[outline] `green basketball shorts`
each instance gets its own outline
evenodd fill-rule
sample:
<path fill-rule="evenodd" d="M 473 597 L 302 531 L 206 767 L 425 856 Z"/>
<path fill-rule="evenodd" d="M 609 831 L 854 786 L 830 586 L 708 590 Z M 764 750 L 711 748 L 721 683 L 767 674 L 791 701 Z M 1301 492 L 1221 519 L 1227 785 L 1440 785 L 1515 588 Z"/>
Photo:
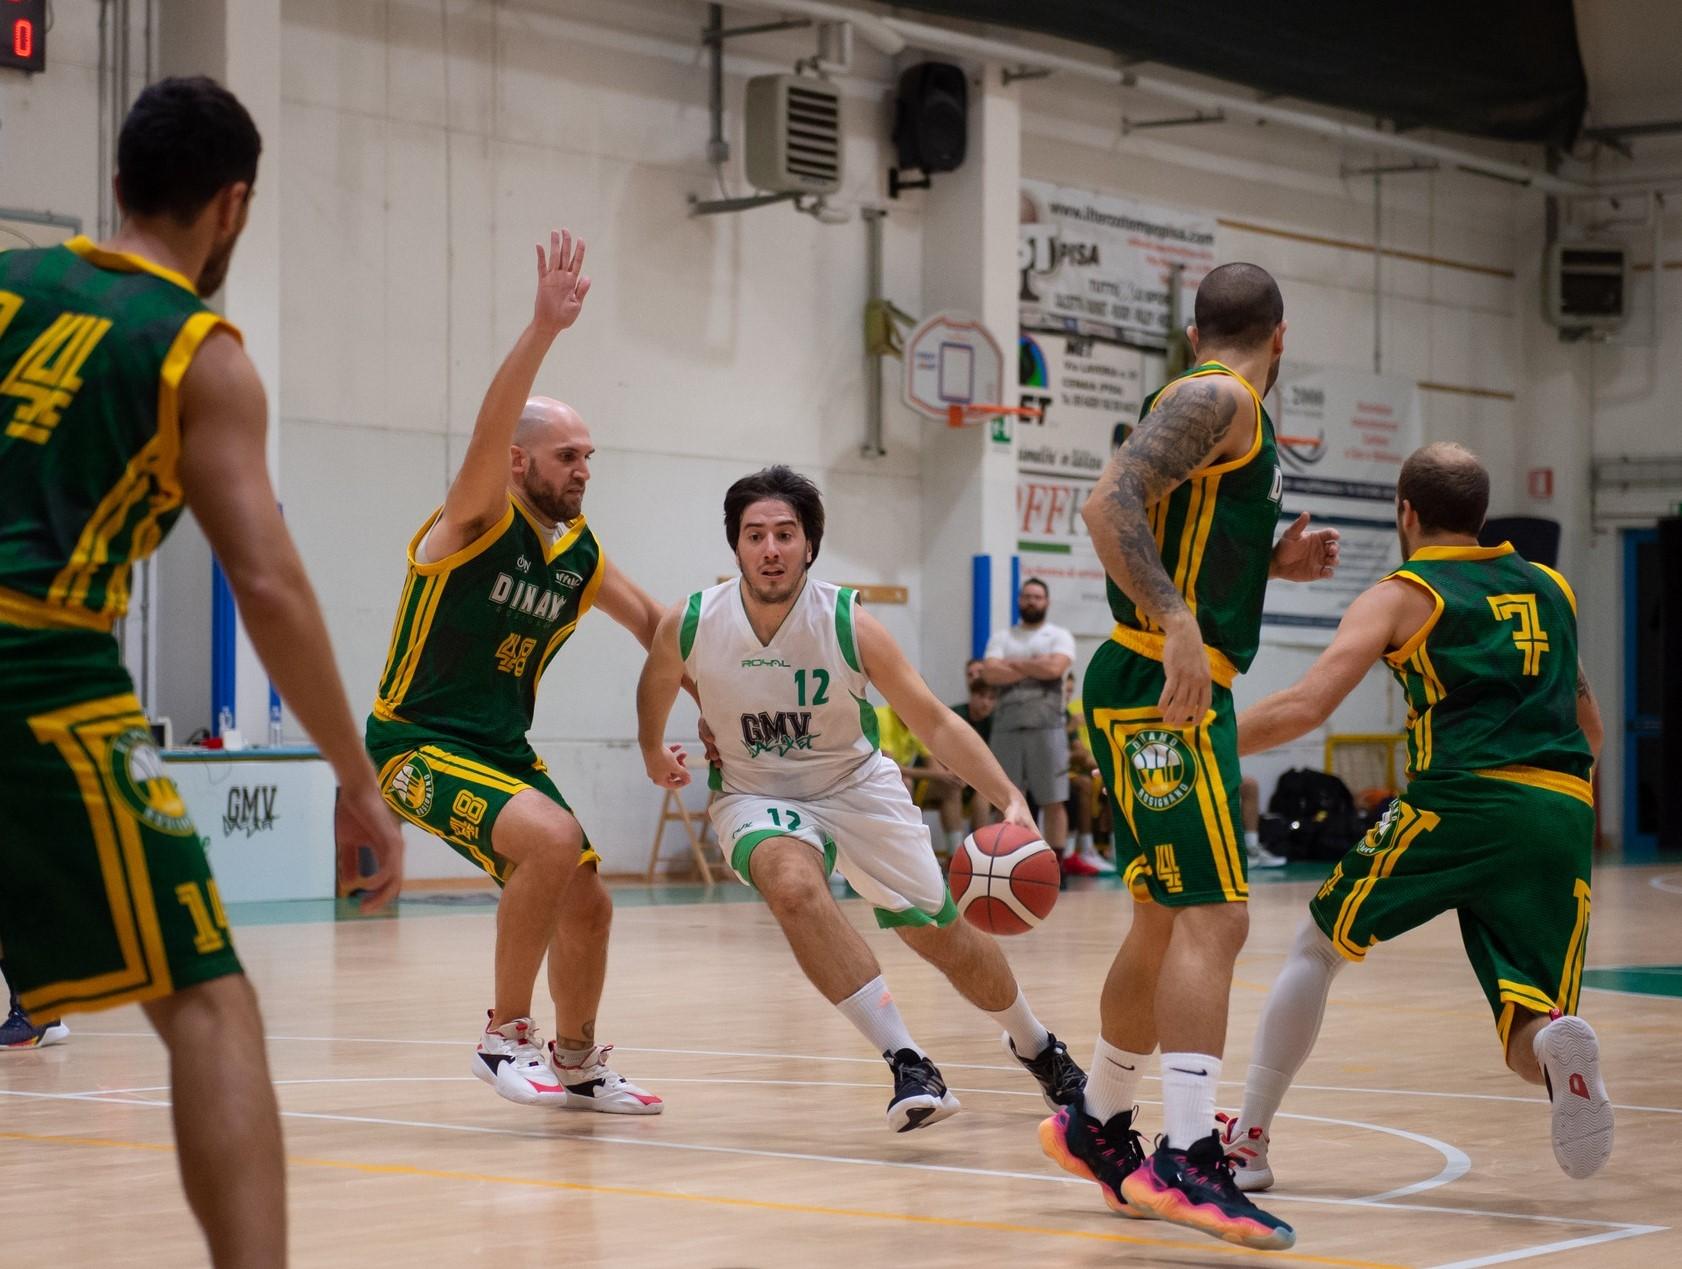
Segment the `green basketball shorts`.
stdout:
<path fill-rule="evenodd" d="M 0 946 L 9 982 L 36 1021 L 155 998 L 242 970 L 200 837 L 162 761 L 111 636 L 94 632 L 22 629 L 0 624 L 0 800 L 8 809 L 0 836 Z"/>
<path fill-rule="evenodd" d="M 1574 776 L 1515 766 L 1492 772 L 1447 773 L 1415 779 L 1374 828 L 1335 867 L 1309 907 L 1315 921 L 1343 956 L 1359 962 L 1369 949 L 1450 910 L 1457 911 L 1464 948 L 1494 1014 L 1504 1046 L 1517 1010 L 1570 1013 L 1576 1010 L 1589 924 L 1594 818 L 1590 785 Z"/>
<path fill-rule="evenodd" d="M 545 764 L 534 755 L 531 764 L 523 767 L 493 761 L 457 741 L 440 737 L 435 742 L 373 753 L 383 797 L 402 818 L 432 833 L 503 886 L 511 873 L 513 862 L 492 848 L 494 822 L 514 796 L 531 788 L 571 814 L 572 809 L 549 776 Z M 585 836 L 579 864 L 599 865 L 600 858 Z"/>
<path fill-rule="evenodd" d="M 1248 901 L 1247 862 L 1240 834 L 1240 774 L 1232 692 L 1217 680 L 1213 685 L 1212 708 L 1202 724 L 1190 727 L 1166 727 L 1156 706 L 1166 682 L 1162 663 L 1112 640 L 1099 646 L 1087 670 L 1081 694 L 1092 748 L 1112 803 L 1117 862 L 1135 899 L 1173 906 Z"/>

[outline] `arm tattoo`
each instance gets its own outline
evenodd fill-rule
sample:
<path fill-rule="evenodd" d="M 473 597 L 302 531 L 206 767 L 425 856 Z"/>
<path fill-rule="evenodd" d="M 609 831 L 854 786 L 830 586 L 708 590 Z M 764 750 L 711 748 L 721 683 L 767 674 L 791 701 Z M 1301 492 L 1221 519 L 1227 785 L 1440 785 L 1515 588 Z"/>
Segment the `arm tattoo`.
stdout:
<path fill-rule="evenodd" d="M 1150 412 L 1113 458 L 1104 483 L 1103 517 L 1119 554 L 1100 548 L 1100 555 L 1113 556 L 1121 571 L 1114 579 L 1138 606 L 1159 625 L 1185 605 L 1164 567 L 1155 538 L 1146 519 L 1146 508 L 1170 493 L 1201 465 L 1225 438 L 1236 416 L 1236 400 L 1212 381 L 1192 380 L 1172 392 Z"/>

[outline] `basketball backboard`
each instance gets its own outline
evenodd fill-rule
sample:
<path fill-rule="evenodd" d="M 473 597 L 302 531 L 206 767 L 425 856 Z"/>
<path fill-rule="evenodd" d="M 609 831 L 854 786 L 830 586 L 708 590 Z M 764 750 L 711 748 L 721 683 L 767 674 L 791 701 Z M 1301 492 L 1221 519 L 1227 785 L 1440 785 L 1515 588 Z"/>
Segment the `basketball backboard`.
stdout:
<path fill-rule="evenodd" d="M 907 338 L 903 366 L 903 397 L 908 406 L 931 419 L 948 419 L 950 406 L 999 401 L 1004 360 L 999 344 L 979 321 L 960 312 L 941 311 L 922 321 Z"/>

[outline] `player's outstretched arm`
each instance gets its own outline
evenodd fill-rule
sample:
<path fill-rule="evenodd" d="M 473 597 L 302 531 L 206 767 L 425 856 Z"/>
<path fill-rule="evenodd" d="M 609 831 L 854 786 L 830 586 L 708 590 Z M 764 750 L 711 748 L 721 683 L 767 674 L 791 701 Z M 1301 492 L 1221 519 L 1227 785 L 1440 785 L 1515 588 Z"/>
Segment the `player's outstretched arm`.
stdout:
<path fill-rule="evenodd" d="M 1181 381 L 1163 393 L 1154 407 L 1114 455 L 1083 509 L 1083 517 L 1107 574 L 1166 634 L 1164 661 L 1166 684 L 1158 705 L 1167 724 L 1186 725 L 1203 719 L 1212 696 L 1211 677 L 1197 622 L 1164 568 L 1145 512 L 1207 462 L 1229 456 L 1248 435 L 1240 421 L 1251 417 L 1247 393 L 1229 376 L 1210 375 Z"/>
<path fill-rule="evenodd" d="M 942 703 L 912 667 L 893 638 L 871 614 L 861 608 L 856 611 L 855 630 L 864 671 L 910 731 L 923 742 L 933 757 L 964 780 L 992 805 L 1002 809 L 1007 820 L 1033 830 L 1035 825 L 1026 803 L 975 730 Z"/>
<path fill-rule="evenodd" d="M 638 736 L 647 774 L 653 783 L 662 788 L 680 788 L 691 782 L 682 745 L 667 745 L 664 739 L 671 709 L 684 677 L 683 662 L 679 646 L 679 630 L 683 615 L 682 606 L 674 606 L 658 622 L 637 687 Z"/>
<path fill-rule="evenodd" d="M 1358 597 L 1346 611 L 1332 642 L 1295 685 L 1270 695 L 1238 715 L 1238 745 L 1241 756 L 1266 750 L 1288 742 L 1321 725 L 1389 648 L 1401 646 L 1430 619 L 1436 607 L 1429 593 L 1400 578 L 1381 582 Z"/>
<path fill-rule="evenodd" d="M 313 590 L 278 508 L 265 458 L 266 398 L 254 366 L 232 335 L 214 334 L 200 348 L 182 382 L 182 436 L 179 474 L 184 494 L 227 575 L 253 645 L 283 698 L 331 765 L 342 789 L 337 819 L 340 836 L 373 848 L 381 870 L 367 882 L 369 908 L 377 908 L 396 895 L 402 880 L 403 843 L 392 816 L 383 802 L 336 667 L 327 633 Z"/>
<path fill-rule="evenodd" d="M 604 612 L 633 635 L 645 650 L 650 649 L 666 610 L 608 560 L 603 559 L 604 574 L 595 602 Z"/>
<path fill-rule="evenodd" d="M 485 394 L 461 467 L 451 485 L 430 545 L 431 558 L 438 559 L 465 547 L 489 530 L 506 512 L 509 452 L 515 430 L 543 360 L 556 337 L 576 321 L 591 283 L 582 273 L 585 245 L 565 230 L 551 233 L 548 252 L 537 245 L 537 285 L 532 319 L 503 361 Z"/>

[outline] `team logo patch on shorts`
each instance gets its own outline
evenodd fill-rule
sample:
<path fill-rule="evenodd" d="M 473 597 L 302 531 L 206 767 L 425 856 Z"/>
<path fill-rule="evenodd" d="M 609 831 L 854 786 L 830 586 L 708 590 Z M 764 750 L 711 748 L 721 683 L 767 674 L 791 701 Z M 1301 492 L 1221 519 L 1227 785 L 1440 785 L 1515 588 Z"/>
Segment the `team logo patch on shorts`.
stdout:
<path fill-rule="evenodd" d="M 168 777 L 162 758 L 147 731 L 134 727 L 113 738 L 107 756 L 109 770 L 115 789 L 124 803 L 141 821 L 157 831 L 184 837 L 197 837 L 188 811 L 173 781 Z"/>
<path fill-rule="evenodd" d="M 424 817 L 431 809 L 434 797 L 434 778 L 429 766 L 423 758 L 417 755 L 407 760 L 392 777 L 389 792 L 390 796 L 409 812 L 418 817 Z"/>
<path fill-rule="evenodd" d="M 1160 730 L 1141 730 L 1128 739 L 1125 751 L 1133 766 L 1135 776 L 1134 789 L 1136 800 L 1147 809 L 1162 811 L 1177 805 L 1193 790 L 1198 770 L 1196 759 L 1177 733 Z"/>

